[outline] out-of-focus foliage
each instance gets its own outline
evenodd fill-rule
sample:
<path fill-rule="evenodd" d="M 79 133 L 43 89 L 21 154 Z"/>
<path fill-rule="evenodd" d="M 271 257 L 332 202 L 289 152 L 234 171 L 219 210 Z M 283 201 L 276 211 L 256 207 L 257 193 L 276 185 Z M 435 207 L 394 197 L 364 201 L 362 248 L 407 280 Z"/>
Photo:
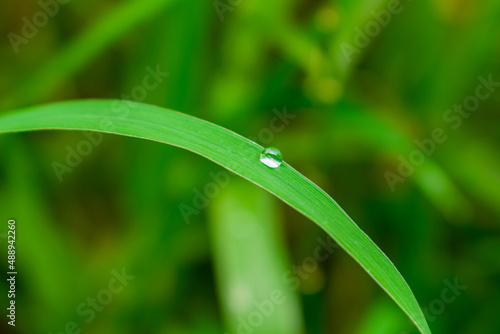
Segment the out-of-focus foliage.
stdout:
<path fill-rule="evenodd" d="M 221 124 L 264 145 L 279 146 L 286 160 L 332 195 L 389 256 L 407 280 L 424 309 L 433 333 L 492 334 L 500 332 L 500 322 L 495 310 L 500 309 L 500 175 L 498 117 L 500 2 L 492 0 L 475 2 L 435 0 L 413 1 L 180 1 L 172 0 L 24 2 L 5 1 L 0 4 L 0 60 L 0 110 L 65 99 L 96 97 L 137 100 L 179 110 Z M 218 183 L 219 167 L 187 152 L 155 143 L 106 135 L 100 143 L 82 132 L 46 132 L 20 135 L 5 135 L 0 138 L 0 241 L 3 255 L 8 218 L 17 219 L 18 307 L 16 333 L 60 333 L 73 321 L 85 333 L 238 333 L 250 319 L 237 319 L 238 308 L 252 303 L 263 316 L 260 326 L 247 325 L 253 333 L 268 333 L 287 321 L 295 324 L 302 333 L 400 334 L 417 332 L 377 286 L 340 250 L 319 261 L 315 253 L 326 242 L 325 233 L 295 212 L 255 189 L 248 190 L 230 177 L 228 185 Z M 271 295 L 269 289 L 285 291 L 285 307 L 267 317 L 259 308 Z M 214 233 L 218 224 L 226 224 L 232 218 L 242 230 L 237 232 L 239 248 Z M 109 283 L 124 270 L 134 278 L 108 300 Z M 259 209 L 273 227 L 260 229 L 248 212 Z M 251 264 L 229 266 L 236 249 L 255 252 L 241 257 Z M 89 307 L 87 297 L 109 302 Z M 116 109 L 126 117 L 126 102 L 120 102 Z M 79 159 L 70 152 L 86 152 L 92 151 Z M 3 320 L 0 331 L 12 332 Z M 240 267 L 255 271 L 237 275 Z M 263 241 L 243 236 L 262 235 Z M 57 162 L 71 170 L 62 173 Z"/>

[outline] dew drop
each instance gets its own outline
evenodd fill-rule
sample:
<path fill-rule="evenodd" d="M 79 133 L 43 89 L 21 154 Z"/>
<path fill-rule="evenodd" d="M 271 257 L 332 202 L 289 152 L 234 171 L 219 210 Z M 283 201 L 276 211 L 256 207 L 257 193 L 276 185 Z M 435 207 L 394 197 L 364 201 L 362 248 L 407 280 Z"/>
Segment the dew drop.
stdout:
<path fill-rule="evenodd" d="M 274 147 L 268 147 L 263 150 L 260 156 L 260 162 L 269 167 L 274 169 L 280 166 L 282 162 L 283 158 L 281 153 L 280 150 Z"/>

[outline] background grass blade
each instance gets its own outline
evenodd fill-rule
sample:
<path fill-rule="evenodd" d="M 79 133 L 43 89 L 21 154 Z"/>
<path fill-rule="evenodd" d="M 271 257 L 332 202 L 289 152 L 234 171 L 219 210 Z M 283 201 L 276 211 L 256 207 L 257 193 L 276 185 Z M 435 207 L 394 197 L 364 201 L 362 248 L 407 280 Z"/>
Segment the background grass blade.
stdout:
<path fill-rule="evenodd" d="M 111 11 L 102 16 L 86 29 L 48 61 L 21 85 L 6 99 L 1 102 L 2 108 L 10 108 L 21 103 L 25 105 L 49 95 L 73 75 L 77 73 L 104 50 L 109 47 L 133 28 L 159 14 L 167 6 L 171 4 L 176 0 L 140 0 L 128 2 L 118 5 Z"/>
<path fill-rule="evenodd" d="M 299 334 L 304 333 L 302 309 L 296 287 L 290 285 L 283 277 L 292 266 L 287 259 L 280 222 L 277 213 L 277 206 L 271 195 L 239 178 L 229 180 L 229 173 L 225 172 L 228 184 L 222 188 L 220 194 L 214 198 L 211 206 L 209 223 L 220 301 L 227 326 L 227 333 L 239 333 L 249 329 L 256 333 L 291 334 Z M 255 275 L 256 272 L 266 273 L 260 277 Z M 263 317 L 255 319 L 256 313 Z"/>
<path fill-rule="evenodd" d="M 412 320 L 423 334 L 431 333 L 423 315 L 409 287 L 389 259 L 351 219 L 329 195 L 285 162 L 278 169 L 270 169 L 259 162 L 259 155 L 263 147 L 233 132 L 216 125 L 193 117 L 154 106 L 121 101 L 103 100 L 87 100 L 83 101 L 73 101 L 21 109 L 16 112 L 0 116 L 0 133 L 55 129 L 71 130 L 82 129 L 112 133 L 162 142 L 189 150 L 207 158 L 269 191 L 315 222 L 324 230 L 360 264 L 374 280 L 378 283 Z M 127 117 L 121 117 L 116 114 L 124 110 L 118 108 L 129 108 L 130 112 Z"/>

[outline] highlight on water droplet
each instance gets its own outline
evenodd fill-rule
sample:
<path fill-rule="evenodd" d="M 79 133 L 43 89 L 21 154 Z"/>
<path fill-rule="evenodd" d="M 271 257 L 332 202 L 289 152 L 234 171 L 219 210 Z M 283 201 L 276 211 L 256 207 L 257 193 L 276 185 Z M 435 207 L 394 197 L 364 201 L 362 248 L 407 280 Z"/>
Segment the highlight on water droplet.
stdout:
<path fill-rule="evenodd" d="M 274 147 L 268 147 L 263 150 L 260 156 L 260 162 L 269 167 L 274 169 L 275 168 L 279 167 L 281 164 L 283 159 L 282 154 L 279 149 L 278 149 Z"/>

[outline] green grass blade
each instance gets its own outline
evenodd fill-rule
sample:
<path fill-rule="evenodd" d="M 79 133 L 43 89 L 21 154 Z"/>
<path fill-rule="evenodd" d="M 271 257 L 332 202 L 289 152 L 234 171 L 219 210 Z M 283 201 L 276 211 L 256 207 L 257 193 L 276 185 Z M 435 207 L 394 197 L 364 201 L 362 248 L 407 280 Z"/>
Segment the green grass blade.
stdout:
<path fill-rule="evenodd" d="M 295 288 L 283 280 L 283 276 L 291 267 L 285 256 L 285 247 L 275 204 L 270 194 L 239 178 L 232 180 L 227 176 L 228 184 L 212 202 L 209 222 L 220 301 L 227 326 L 227 332 L 232 333 L 243 332 L 245 327 L 255 333 L 298 334 L 305 333 L 298 293 Z M 256 323 L 249 320 L 255 312 L 261 312 L 264 319 Z M 256 275 L 256 273 L 266 273 L 263 275 Z"/>
<path fill-rule="evenodd" d="M 252 141 L 222 127 L 184 114 L 153 106 L 129 102 L 106 100 L 86 100 L 65 102 L 21 109 L 16 112 L 0 116 L 0 133 L 53 129 L 72 130 L 93 130 L 158 141 L 186 149 L 203 156 L 267 190 L 315 222 L 323 229 L 360 264 L 367 272 L 390 296 L 412 320 L 423 334 L 431 333 L 421 310 L 411 290 L 398 271 L 386 256 L 329 195 L 286 163 L 275 169 L 270 169 L 258 161 L 263 147 Z M 126 117 L 120 117 L 117 113 L 124 112 L 124 107 L 130 111 Z"/>
<path fill-rule="evenodd" d="M 38 70 L 1 103 L 2 108 L 9 108 L 19 103 L 28 104 L 48 96 L 74 74 L 81 70 L 87 64 L 117 40 L 135 27 L 157 15 L 167 6 L 171 4 L 176 0 L 134 0 L 118 5 L 111 11 L 97 20 L 51 58 Z"/>

